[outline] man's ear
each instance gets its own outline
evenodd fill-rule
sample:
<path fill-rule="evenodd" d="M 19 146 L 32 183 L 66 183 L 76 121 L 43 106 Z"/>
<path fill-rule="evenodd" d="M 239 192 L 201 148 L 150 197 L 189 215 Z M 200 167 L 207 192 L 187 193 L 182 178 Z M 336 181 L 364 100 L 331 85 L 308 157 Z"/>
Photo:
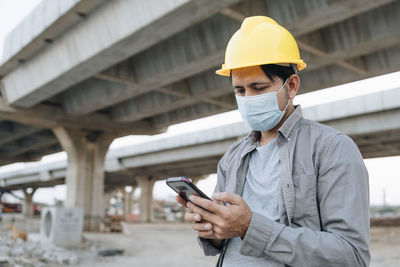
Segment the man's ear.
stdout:
<path fill-rule="evenodd" d="M 288 78 L 290 79 L 287 86 L 288 86 L 288 90 L 289 98 L 292 99 L 297 95 L 300 85 L 300 78 L 297 74 L 293 74 Z"/>

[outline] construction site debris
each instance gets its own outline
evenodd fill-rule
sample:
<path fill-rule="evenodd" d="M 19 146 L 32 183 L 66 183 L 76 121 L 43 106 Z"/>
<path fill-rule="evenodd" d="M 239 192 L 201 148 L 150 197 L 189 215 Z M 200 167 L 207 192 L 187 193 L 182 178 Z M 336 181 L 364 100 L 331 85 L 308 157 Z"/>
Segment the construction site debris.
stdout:
<path fill-rule="evenodd" d="M 107 215 L 104 219 L 100 227 L 100 230 L 103 232 L 122 232 L 123 229 L 122 228 L 121 222 L 124 220 L 124 216 L 122 215 Z"/>
<path fill-rule="evenodd" d="M 122 249 L 104 249 L 99 251 L 98 250 L 98 255 L 101 256 L 106 256 L 106 257 L 118 255 L 122 255 L 124 252 L 124 250 Z"/>

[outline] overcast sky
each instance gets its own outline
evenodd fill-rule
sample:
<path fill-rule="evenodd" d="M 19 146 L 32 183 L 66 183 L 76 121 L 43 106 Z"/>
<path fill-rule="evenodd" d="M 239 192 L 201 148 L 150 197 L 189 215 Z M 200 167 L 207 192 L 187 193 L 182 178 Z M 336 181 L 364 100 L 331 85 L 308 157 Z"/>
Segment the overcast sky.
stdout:
<path fill-rule="evenodd" d="M 322 90 L 315 92 L 297 96 L 294 102 L 305 107 L 338 100 L 393 88 L 400 87 L 400 72 L 390 74 L 374 78 Z M 370 196 L 371 204 L 382 204 L 383 200 L 383 191 L 386 190 L 386 203 L 400 205 L 400 173 L 399 169 L 400 163 L 400 156 L 395 157 L 371 159 L 365 160 L 370 176 Z M 140 142 L 152 140 L 168 136 L 180 134 L 191 131 L 214 127 L 242 120 L 241 119 L 239 113 L 235 111 L 225 113 L 189 122 L 183 123 L 169 127 L 167 133 L 156 136 L 130 136 L 117 139 L 111 144 L 111 149 Z M 41 0 L 0 0 L 0 55 L 2 55 L 3 45 L 5 35 L 15 27 L 21 19 L 25 17 Z M 43 189 L 37 190 L 34 196 L 34 201 L 46 202 L 52 204 L 55 199 L 65 199 L 66 186 L 61 185 L 53 188 Z M 66 154 L 63 152 L 53 155 L 44 157 L 41 162 L 24 164 L 25 163 L 13 164 L 9 166 L 0 167 L 0 172 L 21 168 L 50 161 L 61 160 L 66 158 Z M 167 188 L 164 181 L 160 181 L 155 184 L 154 191 L 154 198 L 159 199 L 174 199 L 174 192 Z M 214 174 L 199 182 L 199 186 L 206 194 L 211 195 L 216 182 L 216 175 Z M 140 193 L 139 189 L 134 193 L 137 197 Z"/>

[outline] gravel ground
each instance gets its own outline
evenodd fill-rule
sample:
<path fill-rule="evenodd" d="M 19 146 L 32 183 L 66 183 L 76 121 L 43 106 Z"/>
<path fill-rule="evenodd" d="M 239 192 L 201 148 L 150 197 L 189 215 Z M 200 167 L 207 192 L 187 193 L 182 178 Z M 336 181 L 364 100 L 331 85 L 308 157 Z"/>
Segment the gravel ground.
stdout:
<path fill-rule="evenodd" d="M 101 267 L 116 266 L 120 267 L 135 266 L 191 266 L 195 267 L 200 266 L 215 266 L 218 257 L 205 257 L 197 244 L 196 235 L 192 230 L 190 224 L 178 223 L 124 224 L 124 234 L 118 233 L 84 233 L 84 239 L 80 247 L 67 251 L 50 247 L 38 248 L 37 243 L 39 239 L 39 219 L 24 220 L 17 216 L 14 223 L 19 229 L 27 230 L 30 234 L 30 244 L 21 244 L 21 242 L 12 245 L 9 238 L 7 242 L 8 231 L 6 229 L 11 217 L 4 216 L 0 226 L 0 243 L 8 242 L 12 248 L 18 250 L 22 246 L 26 250 L 24 255 L 8 256 L 14 260 L 19 260 L 15 266 L 66 266 L 60 263 L 65 255 L 71 255 L 77 258 L 77 264 L 70 264 L 70 266 L 92 266 Z M 372 254 L 371 267 L 389 267 L 400 266 L 400 227 L 372 227 L 371 232 L 371 248 Z M 98 251 L 104 249 L 123 249 L 125 254 L 109 257 L 98 256 Z M 37 265 L 29 263 L 29 258 L 31 262 L 41 262 Z"/>

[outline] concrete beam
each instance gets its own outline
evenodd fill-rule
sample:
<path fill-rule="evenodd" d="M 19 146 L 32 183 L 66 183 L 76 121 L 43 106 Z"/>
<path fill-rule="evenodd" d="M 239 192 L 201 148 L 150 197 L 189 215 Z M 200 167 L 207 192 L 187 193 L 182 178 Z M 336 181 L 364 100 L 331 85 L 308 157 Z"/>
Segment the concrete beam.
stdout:
<path fill-rule="evenodd" d="M 0 166 L 2 166 L 18 162 L 32 162 L 40 160 L 40 158 L 32 157 L 29 155 L 21 155 L 16 157 L 10 158 L 11 157 L 4 158 L 0 158 Z"/>
<path fill-rule="evenodd" d="M 38 160 L 39 160 L 44 156 L 58 152 L 61 152 L 62 150 L 61 145 L 58 143 L 45 147 L 41 147 L 39 151 L 31 151 L 26 153 L 26 155 L 33 159 Z"/>
<path fill-rule="evenodd" d="M 105 72 L 100 73 L 97 78 L 112 77 L 114 81 L 126 81 L 124 88 L 120 83 L 113 83 L 109 82 L 102 86 L 90 81 L 82 83 L 85 90 L 79 84 L 61 95 L 64 109 L 67 113 L 77 115 L 85 114 L 111 106 L 129 99 L 169 85 L 186 78 L 220 65 L 224 58 L 226 44 L 234 32 L 239 28 L 240 24 L 221 15 L 217 15 L 190 28 L 148 49 L 124 62 L 113 67 Z"/>
<path fill-rule="evenodd" d="M 5 165 L 10 164 L 16 162 L 25 162 L 38 161 L 43 156 L 51 153 L 58 152 L 62 150 L 59 145 L 57 141 L 52 134 L 50 135 L 46 132 L 42 130 L 42 133 L 38 133 L 6 144 L 3 144 L 0 150 L 0 165 Z"/>
<path fill-rule="evenodd" d="M 358 0 L 336 1 L 325 0 L 313 1 L 304 0 L 298 1 L 284 0 L 278 1 L 270 0 L 266 0 L 266 12 L 296 36 L 300 36 L 347 19 L 395 1 L 396 0 Z"/>
<path fill-rule="evenodd" d="M 377 92 L 332 102 L 318 105 L 309 108 L 303 109 L 303 113 L 306 118 L 311 118 L 316 121 L 327 123 L 331 121 L 350 120 L 357 116 L 366 116 L 367 114 L 376 113 L 389 110 L 400 110 L 400 88 L 394 88 L 394 89 Z M 346 133 L 350 134 L 355 133 L 350 129 L 346 129 Z M 364 127 L 362 131 L 368 133 L 368 131 Z M 360 135 L 360 132 L 356 133 Z"/>
<path fill-rule="evenodd" d="M 199 159 L 209 157 L 213 157 L 223 155 L 226 150 L 232 143 L 231 138 L 226 140 L 222 140 L 218 142 L 210 144 L 205 144 L 197 145 L 193 147 L 187 146 L 189 147 L 175 148 L 174 150 L 166 151 L 162 151 L 136 156 L 132 155 L 132 156 L 121 159 L 121 164 L 125 169 L 132 168 L 136 168 L 144 165 L 142 164 L 151 162 L 152 165 L 171 163 L 179 161 L 183 159 L 187 160 L 192 159 Z"/>
<path fill-rule="evenodd" d="M 65 32 L 62 36 L 47 49 L 6 75 L 3 79 L 7 100 L 10 105 L 21 107 L 31 107 L 65 90 L 69 87 L 88 78 L 101 71 L 127 58 L 140 52 L 153 45 L 214 14 L 219 10 L 236 3 L 240 0 L 223 0 L 219 1 L 207 0 L 198 0 L 194 1 L 186 0 L 170 1 L 157 0 L 153 1 L 107 1 L 81 23 L 75 26 L 74 30 Z M 81 48 L 78 50 L 70 48 Z"/>
<path fill-rule="evenodd" d="M 395 130 L 383 131 L 367 135 L 355 136 L 353 139 L 357 144 L 364 158 L 386 157 L 391 156 L 396 156 L 400 155 L 400 128 Z"/>
<path fill-rule="evenodd" d="M 206 103 L 197 104 L 178 109 L 162 114 L 152 117 L 150 120 L 153 125 L 157 125 L 157 127 L 164 127 L 170 125 L 179 123 L 204 117 L 232 110 L 232 108 L 224 108 Z"/>
<path fill-rule="evenodd" d="M 347 83 L 380 75 L 386 74 L 400 70 L 400 46 L 396 46 L 369 54 L 352 60 L 358 64 L 364 64 L 367 73 L 361 75 L 357 75 L 337 66 L 332 65 L 328 66 L 302 74 L 301 81 L 301 87 L 299 93 L 306 93 L 325 88 Z"/>
<path fill-rule="evenodd" d="M 386 142 L 383 144 L 374 144 L 373 146 L 365 147 L 359 147 L 362 154 L 364 158 L 375 158 L 379 157 L 398 156 L 400 153 L 399 140 L 395 141 L 397 142 L 392 143 Z"/>
<path fill-rule="evenodd" d="M 207 103 L 230 109 L 236 109 L 236 103 L 226 103 L 215 100 L 216 97 L 221 97 L 233 92 L 232 88 L 227 80 L 214 74 L 213 72 L 204 72 L 202 73 L 191 77 L 184 81 L 171 85 L 171 91 L 174 91 L 169 95 L 162 93 L 153 93 L 142 95 L 124 102 L 111 109 L 111 115 L 113 119 L 122 122 L 131 121 L 135 121 L 153 116 L 198 103 L 200 102 Z M 182 96 L 171 95 L 176 92 L 182 94 Z"/>
<path fill-rule="evenodd" d="M 360 116 L 354 116 L 356 117 L 342 119 L 330 122 L 323 123 L 334 128 L 351 136 L 360 135 L 358 134 L 364 135 L 369 133 L 373 133 L 377 131 L 381 132 L 387 130 L 400 129 L 400 122 L 398 119 L 400 116 L 400 109 L 395 109 L 397 110 L 392 110 L 377 112 Z M 389 119 L 394 119 L 392 121 Z"/>
<path fill-rule="evenodd" d="M 143 167 L 138 167 L 133 169 L 134 174 L 138 175 L 144 173 L 151 173 L 155 172 L 159 173 L 168 172 L 174 171 L 174 170 L 178 172 L 187 169 L 197 168 L 200 167 L 212 165 L 216 172 L 216 167 L 221 155 L 217 155 L 219 156 L 212 157 L 198 158 L 190 160 L 183 160 L 174 162 L 170 162 L 166 164 L 162 164 L 151 165 Z"/>
<path fill-rule="evenodd" d="M 14 157 L 18 155 L 22 155 L 27 152 L 32 151 L 39 150 L 42 148 L 44 148 L 58 143 L 57 139 L 53 136 L 52 138 L 43 138 L 31 137 L 20 140 L 16 143 L 7 144 L 7 145 L 2 147 L 1 150 L 5 150 L 0 152 L 0 157 Z"/>
<path fill-rule="evenodd" d="M 136 59 L 129 64 L 125 62 L 120 66 L 115 67 L 119 71 L 112 71 L 114 75 L 108 74 L 108 77 L 114 77 L 114 80 L 121 80 L 121 75 L 128 78 L 132 83 L 123 90 L 118 86 L 110 87 L 107 94 L 99 94 L 97 90 L 98 86 L 85 87 L 85 92 L 80 94 L 88 94 L 89 91 L 93 91 L 93 97 L 86 97 L 87 101 L 83 101 L 73 107 L 73 101 L 63 101 L 67 111 L 73 114 L 84 114 L 89 112 L 93 112 L 97 108 L 104 108 L 110 105 L 115 104 L 127 98 L 131 98 L 152 90 L 156 90 L 156 88 L 165 86 L 169 83 L 185 78 L 187 74 L 194 74 L 208 69 L 223 61 L 223 56 L 226 42 L 229 40 L 230 35 L 239 27 L 238 23 L 224 21 L 220 18 L 212 18 L 220 21 L 213 24 L 225 28 L 217 31 L 210 29 L 201 30 L 201 34 L 197 33 L 200 26 L 197 25 L 159 44 L 158 47 L 153 48 L 137 56 L 137 58 L 146 58 L 146 52 L 148 52 L 149 58 L 141 61 Z M 391 1 L 368 1 L 368 3 L 361 3 L 361 0 L 351 4 L 343 3 L 327 7 L 319 5 L 319 8 L 326 12 L 333 14 L 340 13 L 341 17 L 333 16 L 327 21 L 327 17 L 324 18 L 325 25 L 339 21 L 385 4 Z M 129 112 L 137 113 L 137 103 L 143 103 L 142 98 L 138 99 L 132 99 L 130 103 L 126 102 L 113 108 L 112 112 L 116 118 L 121 113 L 129 116 L 121 116 L 121 121 L 130 120 L 134 120 L 135 116 L 130 119 Z M 313 47 L 302 41 L 299 41 L 300 47 L 309 52 L 319 56 L 328 54 L 322 50 Z M 200 53 L 194 54 L 195 58 L 188 56 L 187 47 L 199 47 L 200 43 L 203 50 L 210 51 L 208 56 Z M 358 74 L 365 74 L 365 70 L 346 62 L 338 62 L 339 65 Z M 206 42 L 199 42 L 195 36 L 191 38 L 185 36 L 189 36 L 193 32 L 202 36 L 210 36 L 205 40 L 212 40 L 217 43 L 212 46 Z M 238 16 L 237 12 L 232 16 L 232 9 L 226 9 L 221 12 L 240 22 L 247 16 L 243 14 Z M 154 79 L 162 82 L 157 84 L 147 83 L 142 84 L 137 80 L 145 80 L 145 78 L 141 78 L 141 73 L 148 76 L 153 75 Z M 293 27 L 298 24 L 293 22 L 288 26 L 293 28 L 292 31 L 295 36 L 306 33 L 307 28 L 301 27 Z M 177 61 L 177 57 L 183 60 L 187 58 L 197 59 L 194 73 L 189 72 L 194 68 L 190 63 Z M 78 88 L 73 91 L 67 92 L 71 97 L 75 97 L 79 92 Z M 216 33 L 230 32 L 230 34 L 221 36 L 212 36 Z M 302 16 L 298 16 L 298 21 L 307 25 Z M 319 12 L 314 12 L 308 16 L 318 16 Z M 164 70 L 158 69 L 167 64 L 168 68 Z M 202 27 L 206 28 L 208 22 L 203 22 Z M 177 70 L 171 70 L 173 66 L 177 66 Z M 162 77 L 156 77 L 157 73 L 163 75 Z M 219 43 L 222 38 L 222 47 Z M 176 78 L 173 80 L 168 80 L 172 77 Z M 189 101 L 187 98 L 181 102 Z M 178 47 L 182 43 L 183 48 Z M 156 104 L 157 100 L 152 99 Z M 319 25 L 314 22 L 313 25 Z M 134 73 L 126 75 L 130 72 Z M 167 102 L 167 97 L 164 97 Z"/>
<path fill-rule="evenodd" d="M 308 109 L 304 109 L 304 116 L 311 119 L 321 121 L 326 125 L 330 126 L 352 137 L 357 144 L 364 158 L 368 158 L 399 155 L 400 151 L 399 145 L 400 141 L 400 112 L 398 100 L 399 98 L 398 89 L 394 89 L 386 91 L 370 94 L 368 95 L 316 106 Z M 328 111 L 332 116 L 327 116 Z"/>
<path fill-rule="evenodd" d="M 400 17 L 396 15 L 400 13 L 400 2 L 395 2 L 358 16 L 325 28 L 318 32 L 314 33 L 309 36 L 304 36 L 301 40 L 306 42 L 310 45 L 315 46 L 321 46 L 320 42 L 324 42 L 322 46 L 326 47 L 327 54 L 319 57 L 312 57 L 309 61 L 309 67 L 305 68 L 305 72 L 317 69 L 327 65 L 335 64 L 336 62 L 345 60 L 349 58 L 354 58 L 371 53 L 375 51 L 386 49 L 400 44 L 400 29 L 398 26 L 400 23 Z M 390 16 L 390 20 L 386 19 Z"/>
<path fill-rule="evenodd" d="M 41 50 L 49 46 L 61 35 L 67 30 L 86 18 L 96 7 L 104 2 L 104 0 L 44 0 L 29 14 L 6 36 L 3 54 L 0 63 L 0 77 L 4 76 L 9 72 L 20 64 L 27 61 Z"/>
<path fill-rule="evenodd" d="M 136 134 L 155 134 L 164 131 L 164 129 L 156 130 L 150 123 L 143 121 L 135 123 L 125 124 L 113 122 L 107 115 L 98 113 L 82 117 L 70 116 L 65 114 L 62 109 L 56 106 L 43 104 L 37 106 L 29 110 L 10 107 L 5 103 L 4 99 L 0 98 L 0 117 L 21 123 L 44 128 L 53 128 L 61 126 L 65 126 L 78 129 L 82 128 L 94 131 L 102 131 L 114 133 L 120 133 L 121 135 Z"/>
<path fill-rule="evenodd" d="M 43 131 L 43 129 L 13 122 L 9 121 L 2 121 L 0 124 L 8 123 L 9 125 L 13 125 L 7 130 L 2 130 L 0 133 L 0 146 L 17 140 L 22 138 L 26 136 L 32 135 L 39 132 Z"/>
<path fill-rule="evenodd" d="M 360 146 L 368 147 L 373 147 L 375 143 L 391 143 L 398 142 L 398 145 L 400 145 L 400 129 L 396 129 L 392 130 L 388 130 L 381 132 L 377 132 L 373 134 L 369 134 L 361 135 L 354 136 L 353 140 Z"/>
<path fill-rule="evenodd" d="M 64 179 L 58 179 L 56 180 L 52 180 L 45 182 L 38 182 L 26 183 L 22 185 L 25 187 L 36 188 L 40 188 L 53 187 L 57 185 L 64 184 Z M 14 183 L 10 182 L 10 184 L 8 184 L 5 186 L 3 187 L 9 190 L 20 190 L 21 188 L 21 184 Z M 2 183 L 1 179 L 0 181 L 0 185 Z"/>
<path fill-rule="evenodd" d="M 163 171 L 153 172 L 149 172 L 152 174 L 150 175 L 154 175 L 158 177 L 158 179 L 163 180 L 169 177 L 184 176 L 189 178 L 194 177 L 205 174 L 208 175 L 216 172 L 216 163 L 212 165 L 207 165 L 199 167 L 195 167 L 188 169 L 177 170 L 177 169 L 173 170 Z M 147 174 L 149 173 L 140 172 L 140 170 L 134 173 L 138 176 L 142 175 Z"/>

